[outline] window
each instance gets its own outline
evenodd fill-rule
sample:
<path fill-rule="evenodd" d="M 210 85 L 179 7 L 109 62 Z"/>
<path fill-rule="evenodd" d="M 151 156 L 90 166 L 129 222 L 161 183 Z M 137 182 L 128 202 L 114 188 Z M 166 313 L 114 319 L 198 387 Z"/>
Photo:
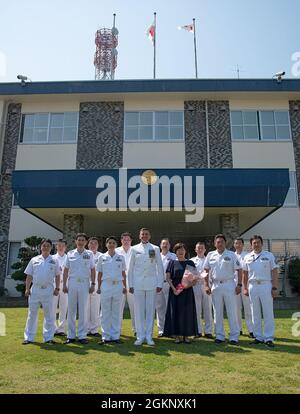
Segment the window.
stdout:
<path fill-rule="evenodd" d="M 125 120 L 124 137 L 125 141 L 182 141 L 184 138 L 184 122 L 183 111 L 141 111 L 139 112 L 125 112 Z"/>
<path fill-rule="evenodd" d="M 77 141 L 78 123 L 78 112 L 67 112 L 65 113 L 46 113 L 24 114 L 23 113 L 22 120 L 20 142 L 25 143 L 73 143 Z"/>
<path fill-rule="evenodd" d="M 289 111 L 231 111 L 231 131 L 233 140 L 262 140 L 266 141 L 283 140 L 291 140 L 291 135 L 289 115 Z"/>
<path fill-rule="evenodd" d="M 231 111 L 231 120 L 232 136 L 234 140 L 259 140 L 259 132 L 257 112 L 255 111 Z"/>
<path fill-rule="evenodd" d="M 296 173 L 290 171 L 289 173 L 290 183 L 290 187 L 285 200 L 284 207 L 297 207 L 298 205 L 298 196 L 296 178 Z"/>

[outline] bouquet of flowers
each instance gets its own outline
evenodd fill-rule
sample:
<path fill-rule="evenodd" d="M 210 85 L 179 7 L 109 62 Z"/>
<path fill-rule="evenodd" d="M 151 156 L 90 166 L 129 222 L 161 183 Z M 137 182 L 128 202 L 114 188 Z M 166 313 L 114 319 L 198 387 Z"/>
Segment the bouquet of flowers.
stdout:
<path fill-rule="evenodd" d="M 182 282 L 178 284 L 176 288 L 176 295 L 178 295 L 185 289 L 187 289 L 195 285 L 199 279 L 199 274 L 196 268 L 189 265 L 187 265 L 185 269 L 185 271 L 181 281 Z"/>

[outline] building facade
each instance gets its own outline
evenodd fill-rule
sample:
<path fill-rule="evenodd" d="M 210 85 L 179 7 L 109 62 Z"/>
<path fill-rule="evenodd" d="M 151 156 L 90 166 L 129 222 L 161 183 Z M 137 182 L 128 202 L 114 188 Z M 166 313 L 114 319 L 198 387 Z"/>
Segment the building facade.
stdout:
<path fill-rule="evenodd" d="M 0 154 L 1 170 L 0 193 L 0 286 L 5 286 L 11 295 L 15 295 L 15 283 L 11 278 L 11 267 L 25 238 L 34 235 L 55 239 L 66 237 L 71 248 L 74 234 L 79 231 L 98 236 L 102 240 L 109 234 L 120 235 L 124 230 L 136 234 L 142 225 L 151 229 L 153 242 L 158 243 L 161 237 L 169 237 L 172 242 L 184 241 L 192 252 L 194 243 L 204 237 L 209 243 L 216 232 L 224 232 L 230 241 L 238 235 L 248 241 L 253 233 L 264 236 L 266 247 L 281 258 L 300 254 L 300 212 L 299 205 L 300 173 L 300 80 L 285 80 L 279 83 L 275 80 L 221 80 L 145 80 L 19 83 L 0 84 Z M 155 211 L 148 211 L 145 204 L 140 212 L 128 211 L 117 195 L 115 210 L 100 212 L 95 205 L 100 186 L 98 179 L 105 176 L 117 183 L 116 191 L 123 186 L 119 173 L 127 169 L 127 185 L 136 176 L 143 177 L 146 171 L 155 176 L 182 181 L 182 192 L 187 188 L 183 177 L 191 177 L 191 190 L 194 198 L 199 186 L 195 178 L 204 177 L 204 217 L 199 223 L 186 221 L 186 214 L 171 203 L 170 211 L 162 211 L 163 203 L 161 194 Z"/>

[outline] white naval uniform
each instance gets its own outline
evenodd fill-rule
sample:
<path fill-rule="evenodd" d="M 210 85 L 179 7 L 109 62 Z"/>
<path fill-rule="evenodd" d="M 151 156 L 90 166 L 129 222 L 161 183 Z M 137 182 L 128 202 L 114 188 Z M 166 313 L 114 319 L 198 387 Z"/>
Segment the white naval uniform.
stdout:
<path fill-rule="evenodd" d="M 133 294 L 129 292 L 128 273 L 129 264 L 132 250 L 132 247 L 130 246 L 127 252 L 124 250 L 123 246 L 116 248 L 115 252 L 123 256 L 124 256 L 127 270 L 126 273 L 126 281 L 127 293 L 123 295 L 121 305 L 121 314 L 120 312 L 121 324 L 122 324 L 125 305 L 127 300 L 128 305 L 129 307 L 130 315 L 132 326 L 132 330 L 135 334 L 136 332 L 135 322 L 134 307 L 134 299 Z"/>
<path fill-rule="evenodd" d="M 242 333 L 242 309 L 244 309 L 245 323 L 246 321 L 247 328 L 249 333 L 253 333 L 253 325 L 251 311 L 250 301 L 249 296 L 246 296 L 243 292 L 243 287 L 242 290 L 240 294 L 236 296 L 237 312 L 239 328 Z M 240 262 L 241 266 L 243 266 L 243 261 L 244 259 L 247 254 L 247 252 L 243 251 L 239 254 L 238 255 L 236 251 L 235 253 L 237 257 Z M 237 275 L 237 271 L 236 274 L 236 285 L 238 282 Z"/>
<path fill-rule="evenodd" d="M 229 340 L 238 341 L 240 331 L 239 328 L 237 318 L 235 283 L 235 271 L 241 269 L 240 264 L 234 252 L 225 249 L 223 253 L 219 254 L 217 250 L 208 253 L 203 267 L 210 270 L 210 275 L 212 282 L 212 288 L 211 288 L 214 313 L 215 332 L 216 338 L 223 341 L 225 340 L 224 325 L 224 303 L 225 305 L 230 328 Z"/>
<path fill-rule="evenodd" d="M 28 341 L 33 342 L 36 334 L 38 321 L 38 312 L 41 304 L 44 312 L 43 338 L 45 342 L 52 340 L 54 335 L 54 325 L 53 304 L 54 282 L 56 275 L 60 275 L 59 263 L 50 254 L 46 259 L 41 255 L 37 256 L 32 258 L 24 271 L 25 274 L 32 276 L 32 282 L 31 293 L 28 300 L 29 305 L 28 314 L 24 335 L 24 339 Z"/>
<path fill-rule="evenodd" d="M 271 293 L 272 287 L 272 270 L 278 267 L 274 255 L 267 251 L 262 251 L 261 253 L 257 254 L 253 251 L 246 255 L 243 262 L 243 270 L 248 271 L 248 281 L 249 293 L 252 317 L 253 325 L 253 333 L 256 339 L 260 341 L 274 341 L 274 336 L 275 326 L 273 308 L 273 298 Z M 264 335 L 262 331 L 262 314 L 264 321 Z"/>
<path fill-rule="evenodd" d="M 78 307 L 78 340 L 85 339 L 87 334 L 87 306 L 89 297 L 89 293 L 91 274 L 91 270 L 95 268 L 93 253 L 85 249 L 80 253 L 76 248 L 67 253 L 67 256 L 65 264 L 65 268 L 69 269 L 68 277 L 68 339 L 75 339 L 76 335 L 76 325 L 77 305 Z"/>
<path fill-rule="evenodd" d="M 170 287 L 170 286 L 166 280 L 166 270 L 170 260 L 176 260 L 177 258 L 176 254 L 173 253 L 169 251 L 165 256 L 161 252 L 161 257 L 164 269 L 164 282 L 162 291 L 158 293 L 156 293 L 156 309 L 157 321 L 158 333 L 163 335 L 167 306 Z"/>
<path fill-rule="evenodd" d="M 198 327 L 198 333 L 202 335 L 202 313 L 203 311 L 204 325 L 204 334 L 212 334 L 212 326 L 213 322 L 212 313 L 212 299 L 211 295 L 207 295 L 205 288 L 204 280 L 202 277 L 193 288 L 196 306 Z M 204 269 L 205 256 L 201 257 L 197 256 L 191 259 L 195 264 L 197 270 L 200 274 Z"/>
<path fill-rule="evenodd" d="M 146 339 L 148 341 L 152 341 L 155 308 L 156 288 L 162 288 L 164 281 L 164 269 L 160 253 L 159 247 L 149 243 L 140 243 L 140 244 L 133 246 L 128 273 L 129 287 L 134 289 L 135 320 L 136 322 L 137 336 L 137 340 L 142 342 Z M 146 327 L 145 324 L 145 318 L 146 320 Z"/>
<path fill-rule="evenodd" d="M 64 265 L 66 258 L 66 253 L 62 257 L 57 253 L 52 257 L 58 261 L 60 268 L 60 288 L 59 295 L 53 297 L 53 305 L 54 325 L 55 333 L 65 333 L 65 329 L 67 325 L 67 318 L 68 298 L 68 294 L 63 292 L 63 275 Z M 59 319 L 58 324 L 56 320 L 57 307 L 59 307 Z"/>
<path fill-rule="evenodd" d="M 100 296 L 97 292 L 98 288 L 98 279 L 96 274 L 96 278 L 95 283 L 96 283 L 94 292 L 91 294 L 89 294 L 89 296 L 87 308 L 87 332 L 93 334 L 94 334 L 98 333 L 98 329 L 99 329 L 101 324 L 100 321 Z M 99 259 L 102 255 L 102 253 L 98 251 L 94 254 L 92 251 L 93 254 L 95 266 L 96 268 Z"/>
<path fill-rule="evenodd" d="M 101 287 L 101 315 L 102 335 L 102 339 L 106 341 L 117 340 L 120 338 L 121 330 L 121 325 L 120 310 L 124 285 L 123 284 L 123 279 L 122 272 L 126 270 L 125 258 L 123 256 L 116 253 L 112 256 L 107 252 L 99 258 L 97 266 L 97 272 L 102 272 Z"/>

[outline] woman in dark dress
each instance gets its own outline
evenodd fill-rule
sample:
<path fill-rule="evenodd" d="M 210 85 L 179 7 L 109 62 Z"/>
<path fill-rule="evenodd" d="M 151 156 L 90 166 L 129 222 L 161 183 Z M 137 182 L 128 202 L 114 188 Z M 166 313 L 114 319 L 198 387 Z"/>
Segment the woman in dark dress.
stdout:
<path fill-rule="evenodd" d="M 180 285 L 186 266 L 188 265 L 195 267 L 194 262 L 185 258 L 186 253 L 186 249 L 183 243 L 179 243 L 174 246 L 174 250 L 178 260 L 171 260 L 168 265 L 166 272 L 167 280 L 170 286 L 169 296 L 164 329 L 164 336 L 171 337 L 176 336 L 175 343 L 182 343 L 180 342 L 190 343 L 189 336 L 196 336 L 198 333 L 198 329 L 196 311 L 196 307 L 193 288 L 184 289 L 184 290 L 176 296 L 176 288 L 179 283 Z"/>

